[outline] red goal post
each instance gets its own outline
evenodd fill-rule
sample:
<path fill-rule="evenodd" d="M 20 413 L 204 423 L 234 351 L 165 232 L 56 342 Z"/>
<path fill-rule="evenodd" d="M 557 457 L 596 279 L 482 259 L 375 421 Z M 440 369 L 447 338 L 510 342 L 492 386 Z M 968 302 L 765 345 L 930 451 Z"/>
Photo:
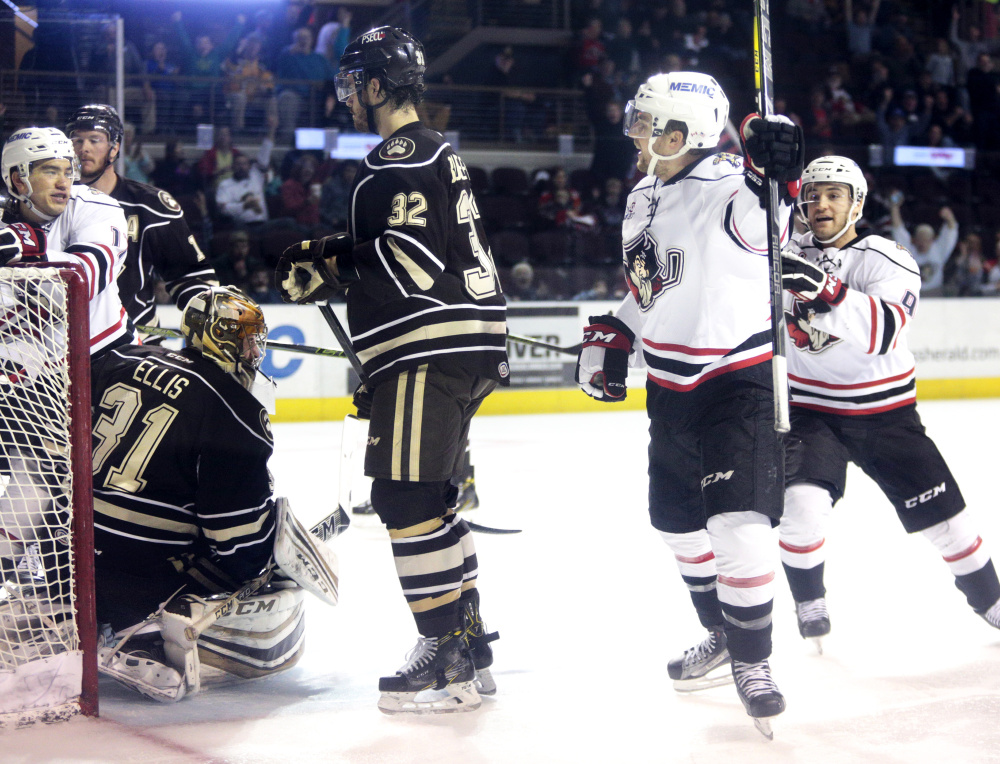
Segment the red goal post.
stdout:
<path fill-rule="evenodd" d="M 88 283 L 80 265 L 50 263 L 0 267 L 0 729 L 63 720 L 79 714 L 98 715 L 97 644 L 94 574 Z"/>

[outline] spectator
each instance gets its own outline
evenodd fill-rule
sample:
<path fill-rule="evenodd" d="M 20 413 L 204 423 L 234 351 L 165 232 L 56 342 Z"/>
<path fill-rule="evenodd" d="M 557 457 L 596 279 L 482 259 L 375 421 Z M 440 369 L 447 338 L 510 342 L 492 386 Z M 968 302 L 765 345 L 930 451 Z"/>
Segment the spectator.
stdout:
<path fill-rule="evenodd" d="M 317 34 L 315 52 L 325 57 L 334 68 L 339 68 L 339 61 L 351 39 L 351 25 L 352 13 L 350 9 L 345 6 L 340 6 L 337 10 L 337 21 L 329 21 L 321 26 Z"/>
<path fill-rule="evenodd" d="M 517 87 L 517 78 L 513 72 L 516 63 L 512 46 L 506 46 L 494 59 L 493 66 L 484 79 L 483 84 L 489 87 L 504 88 L 499 93 L 487 93 L 486 97 L 490 103 L 487 107 L 487 113 L 492 112 L 493 116 L 489 121 L 501 125 L 503 130 L 501 140 L 512 140 L 516 143 L 522 143 L 526 137 L 534 137 L 533 129 L 525 136 L 527 125 L 538 122 L 533 119 L 529 120 L 529 110 L 535 102 L 535 95 L 532 91 Z"/>
<path fill-rule="evenodd" d="M 609 178 L 624 179 L 629 175 L 634 164 L 636 151 L 632 140 L 623 134 L 623 109 L 620 103 L 611 101 L 605 104 L 602 118 L 593 124 L 594 136 L 594 147 L 590 171 L 600 183 Z"/>
<path fill-rule="evenodd" d="M 954 101 L 953 88 L 941 88 L 934 93 L 934 101 L 931 110 L 931 123 L 940 125 L 946 137 L 958 144 L 963 144 L 971 142 L 973 133 L 973 116 Z"/>
<path fill-rule="evenodd" d="M 958 240 L 958 228 L 957 221 L 951 209 L 943 206 L 938 213 L 944 223 L 936 237 L 931 225 L 923 224 L 916 226 L 912 240 L 904 225 L 899 211 L 904 198 L 901 192 L 894 191 L 890 196 L 890 213 L 892 236 L 899 244 L 909 250 L 920 269 L 922 283 L 921 296 L 941 296 L 944 279 L 944 268 Z"/>
<path fill-rule="evenodd" d="M 805 110 L 802 123 L 805 136 L 812 141 L 823 142 L 832 140 L 833 132 L 830 113 L 824 90 L 818 87 L 812 89 L 810 93 L 809 108 Z"/>
<path fill-rule="evenodd" d="M 621 240 L 620 233 L 626 207 L 627 194 L 625 193 L 623 180 L 617 177 L 608 177 L 604 181 L 601 195 L 593 207 L 595 222 L 599 230 L 604 234 L 611 234 L 612 239 Z"/>
<path fill-rule="evenodd" d="M 242 153 L 233 146 L 231 129 L 226 126 L 219 126 L 214 129 L 213 147 L 205 151 L 200 158 L 197 165 L 197 170 L 203 184 L 208 191 L 214 194 L 220 182 L 232 176 L 233 160 Z"/>
<path fill-rule="evenodd" d="M 937 85 L 946 87 L 955 85 L 955 67 L 954 58 L 948 41 L 942 38 L 937 38 L 934 42 L 935 48 L 934 52 L 928 56 L 925 67 L 931 76 L 931 80 Z"/>
<path fill-rule="evenodd" d="M 321 184 L 313 182 L 317 164 L 315 157 L 307 154 L 300 157 L 293 166 L 290 177 L 281 184 L 280 193 L 283 213 L 293 218 L 307 235 L 311 235 L 313 229 L 320 223 L 319 204 L 321 197 Z"/>
<path fill-rule="evenodd" d="M 600 17 L 591 17 L 579 33 L 579 38 L 576 45 L 574 62 L 577 72 L 581 75 L 588 72 L 596 71 L 597 66 L 606 56 L 606 48 L 602 39 L 603 26 Z"/>
<path fill-rule="evenodd" d="M 149 83 L 141 77 L 145 69 L 142 59 L 133 43 L 126 39 L 122 52 L 125 78 L 124 101 L 129 118 L 134 118 L 133 110 L 137 106 L 140 113 L 143 132 L 147 134 L 155 133 L 156 127 L 156 99 L 155 94 Z M 112 75 L 116 73 L 117 60 L 116 43 L 116 26 L 113 22 L 102 25 L 100 40 L 91 52 L 89 70 L 94 73 Z M 116 99 L 115 86 L 107 89 L 106 97 L 101 100 L 106 103 L 114 103 Z"/>
<path fill-rule="evenodd" d="M 198 178 L 194 167 L 186 158 L 184 148 L 179 138 L 174 137 L 166 141 L 164 148 L 164 157 L 156 163 L 151 178 L 154 185 L 169 192 L 172 196 L 178 199 L 192 195 L 198 190 Z"/>
<path fill-rule="evenodd" d="M 892 96 L 892 90 L 887 88 L 883 103 L 876 112 L 876 118 L 880 141 L 883 152 L 883 161 L 887 164 L 894 164 L 894 151 L 897 146 L 918 145 L 922 143 L 930 118 L 930 112 L 926 112 L 915 121 L 910 121 L 903 109 L 896 107 L 887 112 Z"/>
<path fill-rule="evenodd" d="M 959 254 L 955 262 L 955 270 L 946 288 L 947 293 L 963 297 L 977 297 L 986 295 L 988 274 L 984 267 L 982 253 L 968 250 L 965 241 L 959 243 Z"/>
<path fill-rule="evenodd" d="M 990 55 L 998 48 L 998 41 L 983 41 L 979 27 L 974 25 L 968 26 L 968 40 L 962 40 L 958 35 L 958 27 L 961 16 L 959 8 L 956 4 L 953 11 L 949 35 L 949 40 L 958 52 L 957 84 L 964 84 L 969 71 L 976 66 L 980 56 L 984 54 Z"/>
<path fill-rule="evenodd" d="M 593 216 L 583 214 L 581 196 L 576 190 L 570 187 L 567 172 L 561 167 L 555 169 L 551 174 L 551 184 L 550 188 L 542 192 L 539 198 L 538 211 L 541 218 L 549 223 L 549 227 L 560 228 L 593 228 L 596 222 Z"/>
<path fill-rule="evenodd" d="M 182 12 L 176 11 L 171 17 L 181 50 L 183 61 L 182 71 L 187 76 L 221 78 L 223 74 L 223 63 L 233 52 L 243 33 L 247 16 L 241 14 L 236 15 L 236 23 L 221 46 L 216 47 L 211 37 L 206 34 L 197 35 L 193 44 L 182 22 Z M 214 119 L 214 104 L 215 83 L 202 81 L 188 83 L 186 89 L 189 94 L 191 110 L 190 115 L 197 119 Z"/>
<path fill-rule="evenodd" d="M 996 134 L 1000 124 L 1000 95 L 997 90 L 1000 86 L 1000 75 L 996 72 L 993 60 L 989 54 L 981 53 L 977 60 L 977 65 L 968 72 L 966 85 L 968 93 L 970 109 L 974 119 L 974 136 L 975 144 L 978 148 L 991 149 L 1000 146 Z"/>
<path fill-rule="evenodd" d="M 147 184 L 151 183 L 150 175 L 155 167 L 155 162 L 143 146 L 142 139 L 137 137 L 135 124 L 126 121 L 124 125 L 124 150 L 122 156 L 122 160 L 124 164 L 124 177 Z"/>
<path fill-rule="evenodd" d="M 520 262 L 513 266 L 511 273 L 511 284 L 505 288 L 504 295 L 509 301 L 532 301 L 538 299 L 538 290 L 534 283 L 534 269 L 528 262 Z"/>
<path fill-rule="evenodd" d="M 282 303 L 283 301 L 279 290 L 274 287 L 272 279 L 273 269 L 262 267 L 252 271 L 250 279 L 251 288 L 248 294 L 256 301 L 260 304 L 267 304 Z"/>
<path fill-rule="evenodd" d="M 852 0 L 845 0 L 845 11 L 847 35 L 847 48 L 853 60 L 864 60 L 871 56 L 873 48 L 873 34 L 881 0 L 874 0 L 871 10 L 861 7 L 854 11 L 852 7 Z"/>
<path fill-rule="evenodd" d="M 642 18 L 637 26 L 636 33 L 635 46 L 640 58 L 641 73 L 644 75 L 652 71 L 656 71 L 661 51 L 660 39 L 653 35 L 651 21 L 647 18 Z"/>
<path fill-rule="evenodd" d="M 269 68 L 277 73 L 278 60 L 286 50 L 296 30 L 309 24 L 313 9 L 310 0 L 288 0 L 284 13 L 277 21 L 269 20 L 264 41 L 264 61 Z"/>
<path fill-rule="evenodd" d="M 322 223 L 336 230 L 342 230 L 346 229 L 350 198 L 350 192 L 358 167 L 358 162 L 351 160 L 346 160 L 341 163 L 322 185 L 320 207 L 320 215 Z"/>
<path fill-rule="evenodd" d="M 611 40 L 606 43 L 607 57 L 614 62 L 617 70 L 623 75 L 624 83 L 623 87 L 629 91 L 634 90 L 643 72 L 640 54 L 634 39 L 632 21 L 626 16 L 621 16 L 618 20 L 615 34 Z"/>
<path fill-rule="evenodd" d="M 264 263 L 250 256 L 250 238 L 247 232 L 242 230 L 235 230 L 230 233 L 225 254 L 213 262 L 214 267 L 220 284 L 235 286 L 247 293 L 252 292 L 251 277 L 254 270 L 264 267 Z"/>
<path fill-rule="evenodd" d="M 955 142 L 945 134 L 942 125 L 932 122 L 928 129 L 926 144 L 929 147 L 933 147 L 950 148 L 955 146 Z M 929 170 L 933 176 L 943 183 L 955 172 L 955 170 L 943 167 L 930 167 Z"/>
<path fill-rule="evenodd" d="M 269 219 L 265 193 L 266 171 L 269 165 L 277 122 L 277 115 L 271 115 L 269 125 L 269 131 L 261 143 L 256 162 L 252 162 L 249 156 L 239 153 L 232 158 L 232 176 L 220 181 L 215 193 L 216 207 L 219 214 L 229 217 L 238 228 L 245 227 L 259 228 Z"/>
<path fill-rule="evenodd" d="M 245 126 L 246 111 L 249 104 L 262 111 L 265 118 L 277 114 L 277 104 L 274 94 L 274 75 L 266 68 L 261 59 L 262 43 L 258 37 L 251 35 L 243 39 L 236 63 L 228 62 L 224 65 L 227 78 L 225 88 L 227 92 L 232 114 L 232 128 L 237 131 L 242 131 Z"/>
<path fill-rule="evenodd" d="M 325 57 L 313 52 L 313 33 L 307 26 L 295 30 L 292 43 L 279 58 L 276 67 L 276 75 L 279 80 L 303 80 L 315 83 L 331 83 L 335 78 L 336 72 Z M 305 124 L 300 117 L 303 106 L 308 106 L 312 97 L 313 87 L 306 83 L 279 83 L 278 102 L 278 112 L 281 119 L 278 136 L 283 143 L 291 143 L 295 127 Z M 327 93 L 324 106 L 324 114 L 332 113 L 335 102 L 334 95 Z M 325 92 L 326 88 L 321 86 L 318 92 Z"/>
<path fill-rule="evenodd" d="M 154 95 L 155 112 L 153 116 L 154 128 L 171 130 L 179 127 L 178 118 L 180 114 L 180 94 L 176 83 L 167 78 L 176 77 L 180 72 L 180 68 L 168 60 L 168 47 L 162 40 L 158 40 L 151 46 L 150 57 L 145 63 L 145 72 L 153 77 L 149 82 L 149 87 Z"/>
<path fill-rule="evenodd" d="M 858 120 L 858 115 L 853 99 L 843 85 L 843 78 L 839 66 L 835 64 L 830 67 L 826 78 L 825 105 L 829 111 L 829 119 L 838 132 L 837 138 L 842 138 L 850 134 L 851 130 Z"/>
<path fill-rule="evenodd" d="M 608 286 L 607 279 L 602 277 L 597 277 L 589 288 L 573 296 L 571 299 L 575 301 L 604 300 L 610 299 L 610 292 Z"/>
<path fill-rule="evenodd" d="M 693 31 L 684 34 L 683 39 L 683 56 L 685 60 L 685 68 L 691 69 L 695 69 L 699 68 L 699 59 L 710 45 L 709 39 L 707 35 L 707 27 L 703 24 L 698 24 Z M 704 62 L 700 65 L 704 68 Z"/>

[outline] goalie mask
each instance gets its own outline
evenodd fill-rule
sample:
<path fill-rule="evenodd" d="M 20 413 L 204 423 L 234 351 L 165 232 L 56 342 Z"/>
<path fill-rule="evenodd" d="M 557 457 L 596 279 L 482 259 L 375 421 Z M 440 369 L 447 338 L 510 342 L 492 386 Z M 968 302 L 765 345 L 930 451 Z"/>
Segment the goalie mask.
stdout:
<path fill-rule="evenodd" d="M 424 92 L 425 55 L 422 44 L 402 29 L 389 26 L 383 26 L 369 30 L 349 44 L 340 60 L 340 69 L 335 79 L 337 99 L 345 103 L 352 94 L 361 93 L 373 78 L 380 81 L 385 96 L 379 103 L 366 106 L 369 129 L 375 131 L 374 112 L 389 101 L 392 90 L 415 85 L 418 96 Z"/>
<path fill-rule="evenodd" d="M 181 329 L 189 346 L 199 350 L 203 356 L 216 364 L 226 372 L 232 374 L 243 387 L 250 390 L 265 353 L 267 330 L 262 311 L 256 302 L 235 286 L 210 287 L 190 300 L 182 316 Z"/>
<path fill-rule="evenodd" d="M 29 199 L 33 193 L 29 177 L 32 168 L 36 163 L 56 159 L 66 159 L 71 163 L 72 173 L 72 183 L 80 180 L 80 166 L 71 142 L 59 129 L 48 127 L 29 127 L 15 132 L 4 144 L 0 166 L 3 180 L 11 197 L 19 200 L 26 208 L 31 209 L 44 220 L 53 220 L 54 216 L 42 213 Z M 11 177 L 12 171 L 16 171 L 20 180 L 26 187 L 26 193 L 22 194 L 17 191 Z"/>
<path fill-rule="evenodd" d="M 650 138 L 649 150 L 652 158 L 646 175 L 653 176 L 656 162 L 679 157 L 691 149 L 711 149 L 716 147 L 728 120 L 729 101 L 718 82 L 709 75 L 696 72 L 673 72 L 653 75 L 639 87 L 634 99 L 628 102 L 623 123 L 624 134 L 631 138 Z M 687 137 L 679 152 L 669 157 L 656 153 L 653 148 L 654 140 L 664 134 L 670 121 L 683 122 L 687 130 Z"/>
<path fill-rule="evenodd" d="M 826 239 L 815 238 L 819 243 L 828 244 L 837 240 L 853 225 L 861 218 L 865 199 L 868 192 L 867 182 L 859 165 L 849 158 L 838 156 L 824 156 L 810 162 L 803 172 L 801 180 L 802 190 L 797 212 L 801 220 L 809 227 L 809 223 L 806 205 L 810 203 L 808 196 L 810 183 L 835 183 L 847 186 L 851 201 L 846 223 L 836 235 Z"/>

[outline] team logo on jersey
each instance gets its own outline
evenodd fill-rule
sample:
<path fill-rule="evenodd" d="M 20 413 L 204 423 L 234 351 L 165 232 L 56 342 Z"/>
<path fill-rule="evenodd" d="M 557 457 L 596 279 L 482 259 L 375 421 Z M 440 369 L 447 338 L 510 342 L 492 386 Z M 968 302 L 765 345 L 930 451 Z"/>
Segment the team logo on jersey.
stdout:
<path fill-rule="evenodd" d="M 636 201 L 634 200 L 630 202 L 624 215 L 622 220 L 630 220 L 635 215 Z"/>
<path fill-rule="evenodd" d="M 723 152 L 716 155 L 713 161 L 713 165 L 717 165 L 723 162 L 727 163 L 737 169 L 742 169 L 743 165 L 743 159 L 741 156 L 731 153 Z"/>
<path fill-rule="evenodd" d="M 388 161 L 405 159 L 413 155 L 416 147 L 414 142 L 410 139 L 405 137 L 400 137 L 391 139 L 385 143 L 379 152 L 379 157 Z"/>
<path fill-rule="evenodd" d="M 161 203 L 169 210 L 173 212 L 178 212 L 181 208 L 175 199 L 166 191 L 160 190 L 158 193 L 158 197 Z"/>
<path fill-rule="evenodd" d="M 810 322 L 816 314 L 816 310 L 805 307 L 804 303 L 796 300 L 793 307 L 793 312 L 785 311 L 786 326 L 789 336 L 797 348 L 806 352 L 817 354 L 840 342 L 840 338 L 813 327 Z"/>
<path fill-rule="evenodd" d="M 647 227 L 640 234 L 624 245 L 624 262 L 629 289 L 642 311 L 648 311 L 663 291 L 679 284 L 682 278 L 684 257 L 683 249 L 675 248 L 668 249 L 665 253 L 665 262 L 661 262 L 657 254 L 657 243 Z"/>
<path fill-rule="evenodd" d="M 509 376 L 510 372 L 509 366 L 507 362 L 501 362 L 498 366 L 498 372 L 501 378 L 505 379 Z"/>
<path fill-rule="evenodd" d="M 260 422 L 263 429 L 269 440 L 273 440 L 273 435 L 268 414 L 266 410 L 262 409 L 260 413 Z"/>

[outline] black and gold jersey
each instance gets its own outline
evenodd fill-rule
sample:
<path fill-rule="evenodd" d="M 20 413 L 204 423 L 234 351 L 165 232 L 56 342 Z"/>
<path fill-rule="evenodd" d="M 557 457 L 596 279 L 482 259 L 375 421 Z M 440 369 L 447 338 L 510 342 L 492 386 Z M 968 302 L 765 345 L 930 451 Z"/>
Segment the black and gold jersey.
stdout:
<path fill-rule="evenodd" d="M 164 280 L 168 293 L 182 311 L 190 298 L 207 287 L 218 284 L 215 272 L 200 249 L 186 222 L 181 206 L 169 193 L 153 186 L 119 176 L 117 183 L 109 195 L 119 202 L 126 216 L 128 249 L 124 267 L 118 279 L 121 301 L 135 325 L 156 325 L 154 285 L 157 278 Z M 150 337 L 147 341 L 160 342 L 159 338 Z"/>
<path fill-rule="evenodd" d="M 360 279 L 347 290 L 348 317 L 354 348 L 372 381 L 433 362 L 508 384 L 505 300 L 471 187 L 466 166 L 440 134 L 415 121 L 404 126 L 370 152 L 358 172 L 351 193 L 349 232 L 356 242 L 351 256 L 340 259 L 341 268 L 355 267 Z"/>
<path fill-rule="evenodd" d="M 193 554 L 206 557 L 237 582 L 254 578 L 267 563 L 272 553 L 275 517 L 270 474 L 266 466 L 274 448 L 268 415 L 256 398 L 227 373 L 192 349 L 176 351 L 154 346 L 132 346 L 111 351 L 93 367 L 98 394 L 93 401 L 93 445 L 95 545 L 102 562 L 140 574 L 161 568 L 168 559 Z"/>

